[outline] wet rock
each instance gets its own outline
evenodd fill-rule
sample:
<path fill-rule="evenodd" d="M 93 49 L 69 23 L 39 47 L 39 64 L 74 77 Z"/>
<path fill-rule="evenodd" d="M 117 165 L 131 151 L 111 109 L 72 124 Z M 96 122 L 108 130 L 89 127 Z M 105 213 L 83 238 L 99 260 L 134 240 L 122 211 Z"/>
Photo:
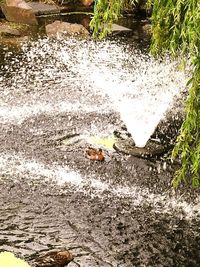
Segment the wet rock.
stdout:
<path fill-rule="evenodd" d="M 33 25 L 37 25 L 38 23 L 34 13 L 32 9 L 29 4 L 28 4 L 22 0 L 5 0 L 5 3 L 1 5 L 2 11 L 8 21 L 27 24 Z"/>
<path fill-rule="evenodd" d="M 52 36 L 50 35 L 63 34 L 67 34 L 71 35 L 75 34 L 87 36 L 89 35 L 89 33 L 86 28 L 82 25 L 78 24 L 73 24 L 65 22 L 60 21 L 56 20 L 58 21 L 54 21 L 52 24 L 48 24 L 46 27 L 46 31 L 47 35 Z"/>
<path fill-rule="evenodd" d="M 21 47 L 21 45 L 28 42 L 29 41 L 29 37 L 28 36 L 20 37 L 15 37 L 9 38 L 12 36 L 1 36 L 0 40 L 0 44 L 4 44 L 3 45 L 15 47 L 16 49 L 20 47 Z"/>
<path fill-rule="evenodd" d="M 132 155 L 132 156 L 146 158 L 159 156 L 163 154 L 164 154 L 165 150 L 163 146 L 159 143 L 154 141 L 155 140 L 150 139 L 147 143 L 145 147 L 136 147 L 132 139 L 121 140 L 119 139 L 114 145 L 114 147 L 116 150 L 125 154 Z"/>
<path fill-rule="evenodd" d="M 21 34 L 19 30 L 14 28 L 9 25 L 8 25 L 1 23 L 0 24 L 0 36 L 4 36 L 8 37 L 13 36 L 20 36 Z"/>

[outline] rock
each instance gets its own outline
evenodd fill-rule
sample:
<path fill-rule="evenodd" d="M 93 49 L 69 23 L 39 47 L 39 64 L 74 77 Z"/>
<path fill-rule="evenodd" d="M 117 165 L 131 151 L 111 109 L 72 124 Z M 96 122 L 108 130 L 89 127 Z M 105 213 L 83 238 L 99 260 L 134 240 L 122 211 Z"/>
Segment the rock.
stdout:
<path fill-rule="evenodd" d="M 8 44 L 18 45 L 21 43 L 26 42 L 30 39 L 29 37 L 37 35 L 38 27 L 34 25 L 30 25 L 18 23 L 9 22 L 5 20 L 1 20 L 0 23 L 0 39 L 1 43 Z"/>
<path fill-rule="evenodd" d="M 117 34 L 131 32 L 132 30 L 126 27 L 116 24 L 113 23 L 112 26 L 112 32 L 113 34 Z"/>
<path fill-rule="evenodd" d="M 104 158 L 104 154 L 101 148 L 99 149 L 97 149 L 90 147 L 86 149 L 85 154 L 86 157 L 91 160 L 100 161 L 104 161 L 105 157 Z"/>
<path fill-rule="evenodd" d="M 131 155 L 136 157 L 147 158 L 156 157 L 162 155 L 166 152 L 166 149 L 160 143 L 150 139 L 147 143 L 145 147 L 136 147 L 133 140 L 130 138 L 125 140 L 119 139 L 115 142 L 114 146 L 113 146 L 116 151 L 121 152 L 125 154 Z"/>
<path fill-rule="evenodd" d="M 61 34 L 67 34 L 71 35 L 75 34 L 84 35 L 88 36 L 89 34 L 89 33 L 86 28 L 82 25 L 78 24 L 72 24 L 67 22 L 57 21 L 59 20 L 55 21 L 51 24 L 48 24 L 46 27 L 46 32 L 48 36 L 52 35 Z"/>
<path fill-rule="evenodd" d="M 29 5 L 32 9 L 33 13 L 37 16 L 44 15 L 55 14 L 59 14 L 61 10 L 61 8 L 54 4 L 47 4 L 40 2 L 36 2 L 32 1 L 34 2 L 29 2 Z"/>
<path fill-rule="evenodd" d="M 152 33 L 152 28 L 151 24 L 145 24 L 145 26 L 144 24 L 142 28 L 143 30 L 147 35 L 151 35 Z"/>
<path fill-rule="evenodd" d="M 19 30 L 13 28 L 9 25 L 4 24 L 0 23 L 0 36 L 4 36 L 8 37 L 13 36 L 21 36 L 21 34 Z"/>
<path fill-rule="evenodd" d="M 31 7 L 25 1 L 21 0 L 5 0 L 5 3 L 1 4 L 2 11 L 4 14 L 7 20 L 12 22 L 28 24 L 33 25 L 37 25 L 38 23 L 34 13 Z"/>
<path fill-rule="evenodd" d="M 81 3 L 85 6 L 89 6 L 95 1 L 91 0 L 81 0 Z"/>
<path fill-rule="evenodd" d="M 30 38 L 27 36 L 18 37 L 18 36 L 10 38 L 12 36 L 2 36 L 4 35 L 0 36 L 0 44 L 6 46 L 12 47 L 17 49 L 21 47 L 22 45 L 23 44 L 29 42 Z"/>

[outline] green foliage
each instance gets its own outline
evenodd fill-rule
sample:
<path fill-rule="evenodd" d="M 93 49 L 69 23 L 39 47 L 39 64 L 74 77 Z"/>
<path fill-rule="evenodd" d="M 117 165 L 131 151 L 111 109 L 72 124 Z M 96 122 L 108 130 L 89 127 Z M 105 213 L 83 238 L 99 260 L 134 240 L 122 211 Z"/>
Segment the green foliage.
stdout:
<path fill-rule="evenodd" d="M 200 40 L 200 4 L 199 0 L 148 0 L 148 5 L 153 4 L 152 23 L 153 30 L 152 43 L 151 49 L 152 53 L 157 54 L 162 53 L 168 51 L 175 55 L 179 50 L 183 56 L 188 53 L 193 56 L 193 55 L 197 56 L 199 52 Z"/>
<path fill-rule="evenodd" d="M 93 32 L 93 37 L 97 37 L 101 39 L 105 37 L 111 32 L 112 24 L 118 20 L 122 13 L 124 9 L 128 6 L 133 6 L 138 2 L 141 0 L 96 0 L 94 16 L 90 23 L 90 27 Z"/>
<path fill-rule="evenodd" d="M 180 134 L 177 139 L 177 144 L 174 149 L 172 155 L 173 158 L 177 157 L 180 153 L 182 164 L 181 169 L 177 171 L 173 180 L 173 185 L 175 188 L 179 185 L 182 180 L 186 181 L 186 177 L 190 177 L 192 182 L 193 187 L 199 186 L 200 182 L 200 177 L 199 179 L 200 171 L 200 58 L 196 58 L 195 68 L 194 70 L 192 79 L 188 82 L 192 85 L 191 86 L 186 104 L 186 116 L 185 120 L 182 125 Z"/>
<path fill-rule="evenodd" d="M 173 185 L 175 188 L 183 181 L 190 181 L 194 187 L 199 186 L 200 182 L 200 108 L 200 0 L 148 0 L 148 6 L 153 6 L 152 21 L 152 39 L 151 50 L 152 54 L 157 55 L 168 53 L 174 56 L 179 56 L 185 59 L 185 63 L 193 66 L 193 70 L 192 77 L 188 83 L 190 87 L 187 101 L 185 107 L 185 119 L 180 130 L 180 134 L 177 139 L 177 143 L 172 154 L 172 158 L 180 157 L 182 164 L 180 170 L 177 171 L 173 180 Z M 111 30 L 112 23 L 118 19 L 123 10 L 127 5 L 134 4 L 141 0 L 96 0 L 97 5 L 96 6 L 95 13 L 90 25 L 94 36 L 101 38 L 106 37 Z"/>
<path fill-rule="evenodd" d="M 192 77 L 188 83 L 190 87 L 187 101 L 185 107 L 185 119 L 180 130 L 180 134 L 177 139 L 177 143 L 172 154 L 172 158 L 177 158 L 180 154 L 181 162 L 181 168 L 176 173 L 172 183 L 175 188 L 183 181 L 190 181 L 194 187 L 199 186 L 200 182 L 200 4 L 199 0 L 149 0 L 149 4 L 153 4 L 152 25 L 153 32 L 151 50 L 154 55 L 159 55 L 168 52 L 175 56 L 179 55 L 184 58 L 185 56 L 185 62 L 193 65 L 193 70 Z M 190 59 L 188 61 L 188 54 Z"/>
<path fill-rule="evenodd" d="M 90 27 L 93 31 L 93 36 L 95 37 L 99 37 L 100 39 L 105 37 L 110 33 L 112 26 L 113 22 L 117 21 L 122 12 L 123 6 L 124 1 L 118 0 L 98 0 L 96 5 L 95 10 L 94 16 L 90 23 Z"/>

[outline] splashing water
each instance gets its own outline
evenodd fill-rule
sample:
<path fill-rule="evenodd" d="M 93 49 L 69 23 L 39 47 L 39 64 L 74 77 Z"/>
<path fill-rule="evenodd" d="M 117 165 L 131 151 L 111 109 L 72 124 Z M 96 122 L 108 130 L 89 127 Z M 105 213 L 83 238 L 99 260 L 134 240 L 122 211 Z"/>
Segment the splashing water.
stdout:
<path fill-rule="evenodd" d="M 12 75 L 9 80 L 9 85 L 7 78 L 1 80 L 2 88 L 4 87 L 3 96 L 0 101 L 1 106 L 5 109 L 2 112 L 8 109 L 9 104 L 16 100 L 16 95 L 20 102 L 19 105 L 30 106 L 31 111 L 23 114 L 31 114 L 34 106 L 34 113 L 37 113 L 35 100 L 39 98 L 43 107 L 47 98 L 48 100 L 48 106 L 55 102 L 55 90 L 61 90 L 66 94 L 60 96 L 60 99 L 56 99 L 57 102 L 63 102 L 63 96 L 68 101 L 68 92 L 74 92 L 74 99 L 71 97 L 69 106 L 77 106 L 77 97 L 78 99 L 78 105 L 83 107 L 90 106 L 103 111 L 105 109 L 113 109 L 117 111 L 126 125 L 135 142 L 137 147 L 144 147 L 146 143 L 154 131 L 159 122 L 164 116 L 167 110 L 173 106 L 174 102 L 174 97 L 184 90 L 187 78 L 185 74 L 177 70 L 177 63 L 169 60 L 171 59 L 160 60 L 156 60 L 147 55 L 142 54 L 139 50 L 121 41 L 118 43 L 115 41 L 97 42 L 72 39 L 50 39 L 46 38 L 22 47 L 21 60 L 16 57 L 10 61 L 12 66 L 6 67 Z M 31 91 L 30 96 L 22 95 L 22 91 Z M 98 100 L 98 96 L 103 97 Z M 43 93 L 40 93 L 42 87 Z"/>
<path fill-rule="evenodd" d="M 61 112 L 87 112 L 98 111 L 102 112 L 105 110 L 109 112 L 114 110 L 119 112 L 121 119 L 125 122 L 135 141 L 137 146 L 144 146 L 157 125 L 166 112 L 173 104 L 174 97 L 185 89 L 186 75 L 176 69 L 176 63 L 167 59 L 162 62 L 153 59 L 149 56 L 126 44 L 109 41 L 104 42 L 82 41 L 74 39 L 50 39 L 46 38 L 24 46 L 18 59 L 14 54 L 8 61 L 10 65 L 3 70 L 5 76 L 0 77 L 0 99 L 0 117 L 1 121 L 16 123 L 20 122 L 26 118 L 47 112 L 53 114 Z M 83 177 L 78 173 L 64 166 L 47 166 L 37 161 L 30 161 L 25 158 L 10 154 L 0 156 L 0 171 L 11 176 L 18 175 L 30 177 L 43 177 L 48 180 L 55 179 L 59 184 L 66 183 L 72 184 L 78 191 L 92 188 L 98 193 L 108 190 L 111 194 L 132 198 L 136 206 L 148 203 L 152 204 L 159 212 L 183 209 L 191 218 L 199 209 L 199 204 L 191 206 L 184 202 L 180 202 L 166 194 L 151 194 L 148 189 L 135 186 L 130 187 L 125 185 L 114 186 L 108 182 L 103 182 L 95 177 Z M 10 76 L 6 77 L 7 71 Z"/>
<path fill-rule="evenodd" d="M 65 184 L 69 184 L 73 187 L 73 191 L 82 192 L 86 194 L 102 196 L 105 191 L 109 192 L 111 196 L 116 195 L 121 198 L 126 197 L 130 197 L 134 206 L 136 207 L 140 207 L 147 204 L 152 206 L 154 208 L 154 212 L 163 214 L 164 213 L 170 213 L 174 211 L 181 216 L 184 211 L 187 219 L 192 219 L 200 215 L 200 211 L 199 196 L 191 204 L 182 199 L 174 196 L 170 196 L 166 193 L 159 193 L 155 194 L 150 192 L 147 188 L 141 188 L 136 185 L 129 187 L 125 185 L 114 185 L 111 183 L 103 181 L 96 177 L 87 177 L 83 176 L 78 172 L 76 172 L 67 167 L 56 164 L 49 166 L 34 160 L 28 160 L 21 155 L 9 154 L 0 154 L 0 170 L 2 174 L 14 176 L 22 176 L 26 179 L 37 179 L 41 177 L 46 181 L 51 182 L 55 181 L 60 187 L 60 192 L 66 193 L 64 187 Z"/>
<path fill-rule="evenodd" d="M 112 43 L 106 43 L 98 48 L 95 53 L 91 54 L 89 50 L 80 50 L 77 55 L 79 66 L 79 72 L 83 77 L 87 77 L 88 82 L 93 85 L 93 89 L 99 93 L 109 97 L 114 106 L 114 109 L 118 111 L 128 130 L 131 134 L 136 146 L 140 147 L 144 147 L 160 121 L 169 109 L 175 106 L 174 98 L 180 96 L 186 85 L 187 77 L 186 73 L 179 71 L 177 66 L 177 62 L 171 61 L 169 57 L 162 60 L 157 60 L 147 55 L 142 54 L 139 50 L 131 48 L 127 46 L 115 46 L 114 48 Z"/>
<path fill-rule="evenodd" d="M 185 88 L 186 82 L 186 74 L 177 70 L 176 62 L 172 62 L 168 59 L 162 62 L 157 61 L 149 57 L 142 55 L 137 50 L 133 64 L 133 69 L 126 70 L 122 70 L 120 79 L 119 81 L 119 76 L 110 69 L 104 70 L 101 72 L 97 70 L 92 77 L 93 81 L 102 89 L 105 94 L 109 95 L 116 109 L 120 114 L 121 118 L 126 125 L 128 130 L 131 134 L 136 146 L 140 147 L 144 147 L 160 121 L 166 113 L 174 104 L 174 97 L 180 97 L 181 93 Z"/>

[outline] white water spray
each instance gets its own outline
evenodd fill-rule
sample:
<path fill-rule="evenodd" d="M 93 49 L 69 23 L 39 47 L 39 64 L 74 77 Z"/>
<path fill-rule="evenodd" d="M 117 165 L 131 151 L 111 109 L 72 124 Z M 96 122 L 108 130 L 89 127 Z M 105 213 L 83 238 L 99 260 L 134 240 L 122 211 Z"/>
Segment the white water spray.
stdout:
<path fill-rule="evenodd" d="M 114 185 L 108 182 L 102 181 L 97 177 L 93 176 L 84 177 L 80 173 L 71 169 L 67 166 L 62 166 L 55 163 L 50 166 L 46 165 L 35 160 L 29 160 L 18 154 L 0 154 L 0 172 L 7 176 L 16 177 L 20 176 L 28 179 L 40 179 L 42 178 L 49 183 L 55 181 L 60 187 L 60 191 L 67 184 L 71 186 L 73 191 L 83 192 L 86 194 L 103 196 L 104 192 L 106 191 L 113 195 L 124 198 L 125 197 L 129 197 L 135 207 L 140 207 L 143 205 L 152 205 L 154 212 L 159 213 L 171 213 L 174 211 L 180 212 L 181 217 L 184 211 L 187 219 L 191 219 L 200 216 L 200 210 L 199 197 L 191 204 L 188 203 L 180 197 L 170 197 L 167 193 L 159 194 L 150 193 L 148 188 L 141 188 L 135 185 L 128 187 L 125 185 Z"/>
<path fill-rule="evenodd" d="M 144 146 L 146 142 L 164 114 L 173 102 L 174 96 L 185 88 L 185 76 L 182 72 L 178 72 L 174 63 L 167 61 L 163 63 L 154 60 L 147 56 L 142 55 L 136 50 L 129 50 L 133 54 L 124 52 L 124 45 L 108 42 L 97 43 L 93 42 L 81 42 L 74 39 L 53 41 L 48 39 L 39 41 L 31 47 L 24 47 L 23 61 L 13 58 L 13 62 L 8 60 L 11 65 L 8 69 L 13 75 L 9 81 L 5 78 L 0 79 L 0 87 L 4 89 L 0 91 L 0 117 L 1 123 L 20 122 L 28 116 L 36 116 L 41 113 L 77 112 L 87 112 L 108 110 L 109 105 L 119 112 L 123 121 L 125 122 L 135 141 L 138 146 Z M 181 208 L 190 215 L 199 214 L 199 204 L 191 205 L 171 197 L 167 194 L 153 194 L 146 188 L 141 188 L 134 185 L 130 187 L 124 185 L 114 186 L 95 177 L 83 177 L 78 173 L 64 166 L 46 166 L 36 160 L 30 161 L 18 155 L 0 155 L 0 170 L 2 174 L 16 177 L 16 175 L 34 178 L 43 177 L 50 180 L 55 179 L 60 184 L 65 182 L 75 186 L 79 190 L 84 190 L 86 185 L 98 193 L 108 190 L 113 194 L 130 197 L 136 206 L 146 203 L 152 204 L 157 212 L 166 212 Z M 98 99 L 98 95 L 108 96 L 110 100 L 109 104 L 106 97 Z M 74 105 L 76 100 L 80 105 Z M 23 67 L 18 63 L 23 62 Z"/>
<path fill-rule="evenodd" d="M 154 131 L 160 120 L 164 118 L 166 111 L 172 107 L 174 103 L 174 97 L 184 90 L 187 78 L 183 72 L 177 70 L 176 63 L 167 59 L 161 62 L 143 54 L 133 47 L 130 47 L 126 44 L 108 41 L 104 42 L 82 41 L 71 38 L 69 39 L 53 40 L 49 39 L 39 40 L 30 47 L 25 45 L 23 48 L 24 51 L 22 60 L 14 59 L 9 61 L 11 65 L 8 69 L 14 74 L 8 85 L 7 79 L 0 81 L 0 86 L 5 89 L 0 93 L 0 103 L 3 109 L 0 109 L 0 115 L 6 112 L 11 105 L 18 99 L 19 105 L 23 109 L 16 107 L 17 113 L 13 115 L 13 111 L 9 109 L 9 116 L 12 117 L 21 114 L 16 119 L 20 120 L 27 116 L 31 116 L 44 111 L 61 111 L 64 105 L 66 111 L 78 101 L 82 110 L 95 110 L 102 112 L 106 109 L 115 109 L 120 115 L 127 127 L 138 147 L 144 147 L 146 143 Z M 18 66 L 19 62 L 23 62 L 24 66 Z M 24 111 L 24 107 L 28 107 L 28 112 Z M 62 103 L 62 107 L 54 103 Z M 48 104 L 44 103 L 48 98 Z M 30 93 L 27 96 L 27 89 Z M 55 95 L 55 91 L 60 92 Z"/>
<path fill-rule="evenodd" d="M 144 147 L 160 121 L 165 116 L 166 112 L 174 106 L 175 108 L 174 98 L 180 96 L 182 91 L 185 89 L 186 81 L 186 77 L 185 73 L 177 70 L 176 62 L 172 62 L 168 59 L 162 62 L 159 62 L 149 57 L 140 56 L 138 61 L 136 59 L 132 72 L 130 69 L 121 71 L 121 77 L 110 69 L 104 69 L 100 71 L 96 69 L 91 78 L 94 83 L 101 89 L 101 93 L 108 95 L 114 104 L 115 108 L 120 114 L 121 118 L 126 125 L 128 130 L 131 134 L 136 146 L 140 147 Z"/>

